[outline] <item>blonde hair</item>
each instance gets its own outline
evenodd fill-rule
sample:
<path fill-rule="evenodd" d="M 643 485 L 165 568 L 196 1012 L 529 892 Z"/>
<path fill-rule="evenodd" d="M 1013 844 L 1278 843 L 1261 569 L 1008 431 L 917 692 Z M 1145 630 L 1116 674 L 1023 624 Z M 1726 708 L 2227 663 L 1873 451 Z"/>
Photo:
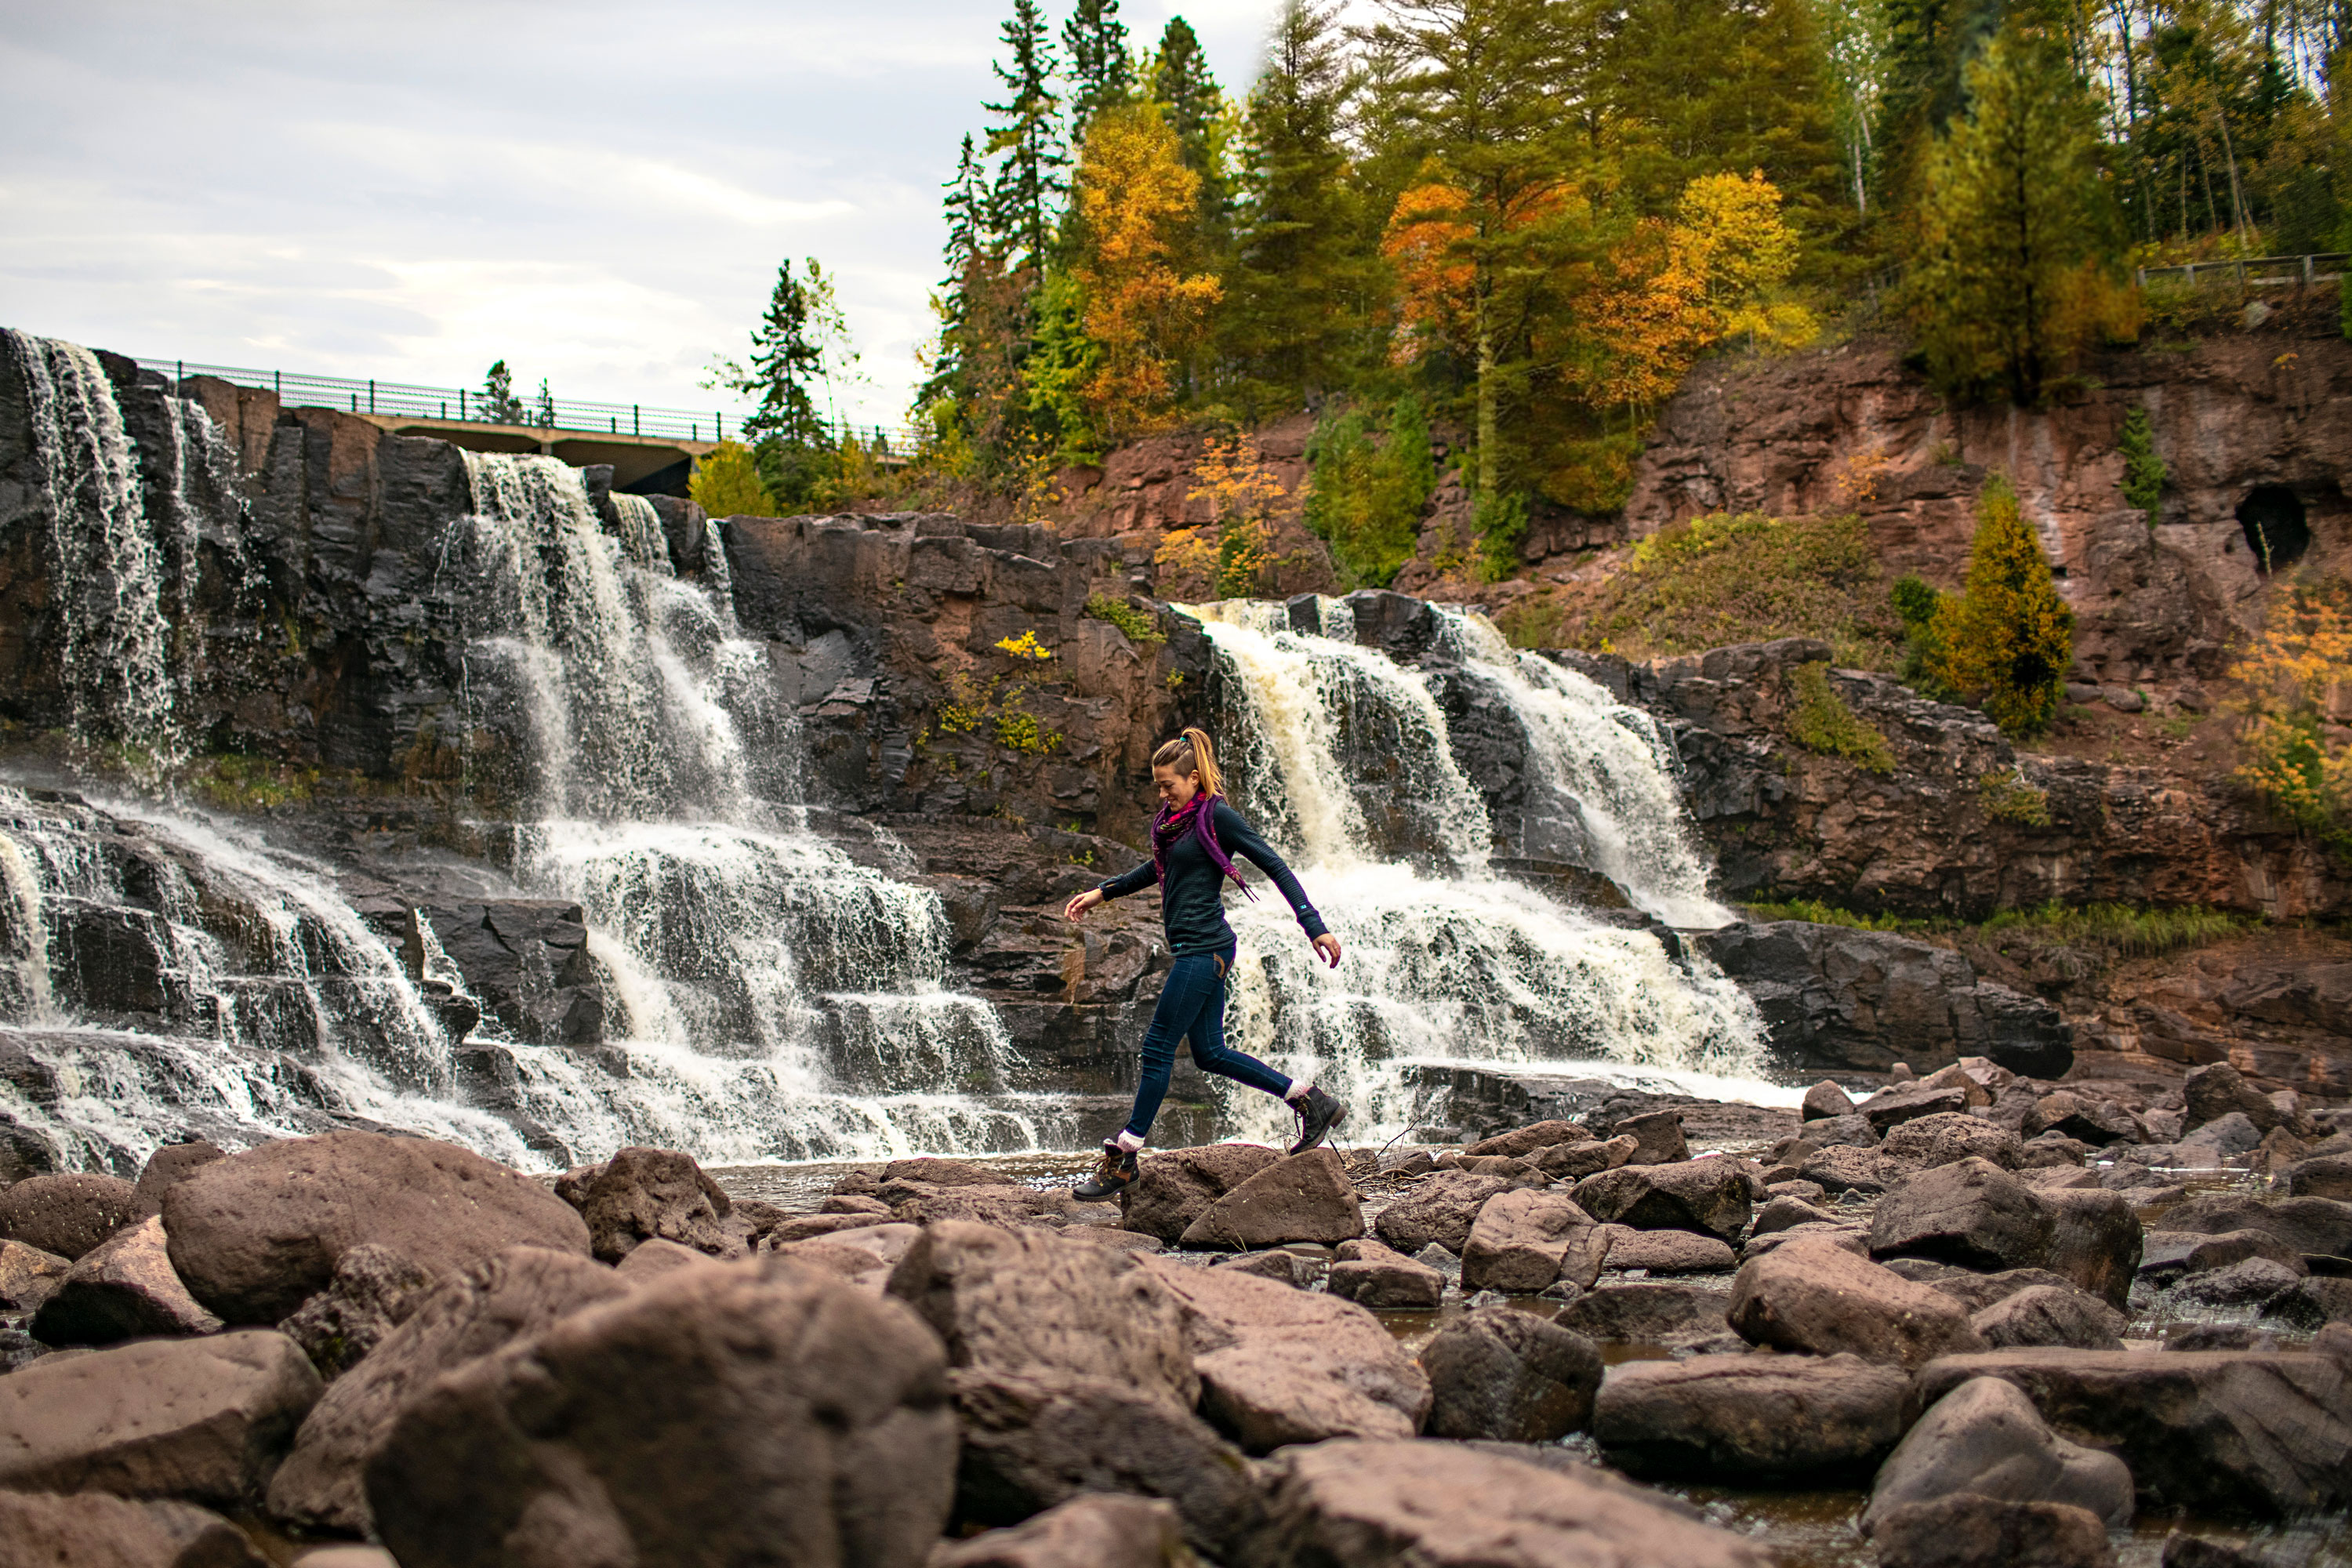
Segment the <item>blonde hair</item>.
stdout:
<path fill-rule="evenodd" d="M 1210 736 L 1199 727 L 1184 729 L 1180 737 L 1167 741 L 1152 755 L 1153 767 L 1167 766 L 1178 773 L 1194 773 L 1199 775 L 1201 792 L 1213 795 L 1222 794 L 1222 780 Z"/>

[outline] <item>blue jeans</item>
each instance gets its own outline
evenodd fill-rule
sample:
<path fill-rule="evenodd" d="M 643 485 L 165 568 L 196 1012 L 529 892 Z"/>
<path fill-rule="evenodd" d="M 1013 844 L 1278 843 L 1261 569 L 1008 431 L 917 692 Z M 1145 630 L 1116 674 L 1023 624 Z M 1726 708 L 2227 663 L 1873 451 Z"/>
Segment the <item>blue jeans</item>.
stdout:
<path fill-rule="evenodd" d="M 1186 955 L 1175 958 L 1140 1048 L 1141 1064 L 1134 1108 L 1126 1130 L 1139 1138 L 1147 1137 L 1170 1084 L 1177 1039 L 1188 1037 L 1193 1061 L 1202 1069 L 1278 1096 L 1287 1095 L 1293 1081 L 1249 1055 L 1228 1048 L 1223 1043 L 1223 1016 L 1225 996 L 1225 972 L 1235 959 L 1235 948 L 1229 946 L 1221 952 Z"/>

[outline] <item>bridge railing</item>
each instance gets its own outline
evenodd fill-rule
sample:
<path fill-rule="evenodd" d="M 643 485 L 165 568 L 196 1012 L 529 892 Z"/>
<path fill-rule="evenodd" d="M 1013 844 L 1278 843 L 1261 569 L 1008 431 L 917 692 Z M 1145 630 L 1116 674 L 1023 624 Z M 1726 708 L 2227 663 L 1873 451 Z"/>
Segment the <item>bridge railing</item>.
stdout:
<path fill-rule="evenodd" d="M 2246 258 L 2137 268 L 2137 280 L 2142 288 L 2155 279 L 2180 279 L 2193 286 L 2233 282 L 2242 287 L 2306 286 L 2323 279 L 2342 277 L 2352 259 L 2352 251 L 2273 257 Z"/>

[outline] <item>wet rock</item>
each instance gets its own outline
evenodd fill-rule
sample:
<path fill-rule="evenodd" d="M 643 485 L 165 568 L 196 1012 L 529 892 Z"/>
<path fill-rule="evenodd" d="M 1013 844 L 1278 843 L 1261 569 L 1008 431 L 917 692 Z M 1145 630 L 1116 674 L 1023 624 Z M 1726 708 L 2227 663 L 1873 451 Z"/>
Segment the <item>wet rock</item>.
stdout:
<path fill-rule="evenodd" d="M 1265 1466 L 1267 1521 L 1243 1561 L 1281 1568 L 1347 1563 L 1348 1568 L 1587 1568 L 1655 1563 L 1681 1568 L 1766 1568 L 1766 1553 L 1736 1535 L 1709 1528 L 1620 1485 L 1451 1443 L 1348 1441 L 1286 1450 Z"/>
<path fill-rule="evenodd" d="M 1139 1162 L 1138 1178 L 1122 1197 L 1125 1227 L 1173 1245 L 1211 1204 L 1284 1157 L 1276 1150 L 1248 1144 L 1220 1144 L 1146 1155 Z"/>
<path fill-rule="evenodd" d="M 432 1381 L 405 1408 L 367 1464 L 367 1491 L 379 1535 L 404 1568 L 438 1568 L 504 1561 L 511 1542 L 562 1542 L 562 1561 L 660 1563 L 674 1568 L 772 1560 L 918 1568 L 942 1530 L 954 1496 L 957 1436 L 939 1342 L 906 1307 L 770 1258 L 677 1269 Z"/>
<path fill-rule="evenodd" d="M 113 1176 L 72 1173 L 34 1176 L 0 1190 L 0 1236 L 74 1261 L 141 1219 L 134 1184 Z"/>
<path fill-rule="evenodd" d="M 1033 1231 L 1016 1232 L 965 1221 L 945 1221 L 929 1227 L 909 1248 L 888 1279 L 888 1289 L 938 1333 L 954 1367 L 978 1366 L 1016 1374 L 1062 1373 L 1107 1378 L 1186 1410 L 1194 1406 L 1201 1391 L 1186 1331 L 1186 1312 L 1147 1258 L 1065 1240 Z M 1297 1295 L 1267 1281 L 1248 1281 L 1270 1291 Z"/>
<path fill-rule="evenodd" d="M 562 900 L 511 899 L 412 910 L 403 941 L 410 973 L 423 973 L 425 929 L 464 975 L 467 992 L 485 1004 L 516 1037 L 535 1046 L 593 1046 L 604 1040 L 609 1002 L 603 975 L 588 948 L 584 912 L 579 904 Z"/>
<path fill-rule="evenodd" d="M 1328 1293 L 1369 1309 L 1434 1310 L 1441 1302 L 1446 1278 L 1437 1269 L 1410 1258 L 1376 1241 L 1358 1240 L 1340 1243 L 1338 1261 L 1331 1266 L 1327 1277 Z"/>
<path fill-rule="evenodd" d="M 1383 1209 L 1372 1224 L 1380 1239 L 1402 1253 L 1412 1254 L 1434 1242 L 1459 1257 L 1483 1205 L 1508 1184 L 1495 1178 L 1457 1172 L 1442 1172 L 1418 1182 L 1410 1192 Z"/>
<path fill-rule="evenodd" d="M 1853 1114 L 1854 1103 L 1843 1089 L 1832 1081 L 1825 1079 L 1808 1089 L 1801 1103 L 1801 1120 L 1806 1122 Z"/>
<path fill-rule="evenodd" d="M 1727 1311 L 1731 1298 L 1722 1290 L 1664 1282 L 1637 1281 L 1600 1287 L 1577 1297 L 1554 1319 L 1560 1326 L 1601 1342 L 1669 1345 L 1696 1343 L 1723 1336 L 1727 1331 Z"/>
<path fill-rule="evenodd" d="M 0 1379 L 0 1487 L 24 1490 L 105 1491 L 129 1496 L 168 1496 L 228 1508 L 256 1498 L 323 1386 L 298 1346 L 275 1331 L 244 1331 L 195 1339 L 144 1341 L 89 1353 L 48 1358 Z"/>
<path fill-rule="evenodd" d="M 1019 1524 L 936 1547 L 925 1561 L 926 1568 L 1167 1568 L 1185 1556 L 1178 1512 L 1167 1502 L 1130 1496 L 1088 1495 L 1073 1499 Z"/>
<path fill-rule="evenodd" d="M 1692 1478 L 1737 1484 L 1860 1484 L 1871 1476 L 1904 1432 L 1904 1400 L 1910 1382 L 1898 1368 L 1874 1364 L 1851 1354 L 1822 1356 L 1699 1355 L 1682 1362 L 1630 1362 L 1612 1369 L 1598 1397 L 1593 1434 L 1609 1463 L 1643 1479 Z"/>
<path fill-rule="evenodd" d="M 1580 1288 L 1589 1288 L 1599 1277 L 1607 1246 L 1591 1216 L 1567 1194 L 1554 1191 L 1521 1190 L 1496 1194 L 1483 1205 L 1465 1242 L 1462 1257 L 1462 1286 L 1466 1290 L 1538 1291 L 1562 1279 Z"/>
<path fill-rule="evenodd" d="M 2226 1062 L 2216 1062 L 2191 1070 L 2183 1080 L 2187 1128 L 2193 1131 L 2231 1113 L 2243 1114 L 2258 1132 L 2267 1132 L 2281 1124 L 2284 1116 L 2269 1098 L 2246 1081 L 2237 1068 Z"/>
<path fill-rule="evenodd" d="M 147 1161 L 135 1185 L 134 1199 L 142 1217 L 161 1215 L 163 1193 L 187 1173 L 200 1166 L 226 1157 L 226 1152 L 209 1142 L 199 1140 L 160 1147 Z"/>
<path fill-rule="evenodd" d="M 2060 1503 L 2003 1501 L 1964 1491 L 1934 1500 L 1891 1509 L 1880 1519 L 1875 1541 L 1880 1568 L 2114 1568 L 2116 1561 L 2104 1522 L 2089 1510 Z"/>
<path fill-rule="evenodd" d="M 1799 1170 L 1800 1178 L 1815 1184 L 1830 1194 L 1857 1193 L 1866 1196 L 1882 1194 L 1902 1184 L 1916 1170 L 1910 1163 L 1870 1147 L 1834 1146 L 1824 1148 L 1803 1162 Z"/>
<path fill-rule="evenodd" d="M 1675 1275 L 1732 1271 L 1739 1261 L 1732 1247 L 1713 1237 L 1683 1230 L 1645 1231 L 1612 1225 L 1602 1226 L 1606 1247 L 1605 1268 L 1614 1270 L 1641 1269 L 1654 1275 Z"/>
<path fill-rule="evenodd" d="M 2143 1230 L 2132 1200 L 2121 1193 L 2094 1190 L 2061 1190 L 2038 1194 L 2053 1216 L 2051 1241 L 2040 1266 L 2118 1307 L 2124 1306 L 2141 1256 Z"/>
<path fill-rule="evenodd" d="M 2304 1279 L 2272 1299 L 2263 1306 L 2263 1315 L 2302 1330 L 2315 1330 L 2328 1324 L 2352 1323 L 2352 1278 L 2314 1278 Z"/>
<path fill-rule="evenodd" d="M 2291 1195 L 2352 1202 L 2352 1158 L 2339 1155 L 2303 1160 L 2289 1169 L 2285 1175 L 2286 1188 Z"/>
<path fill-rule="evenodd" d="M 660 1237 L 715 1257 L 740 1257 L 745 1249 L 741 1236 L 725 1224 L 733 1209 L 731 1200 L 690 1156 L 675 1151 L 643 1147 L 624 1148 L 564 1194 L 586 1223 L 594 1257 L 616 1264 L 642 1241 Z"/>
<path fill-rule="evenodd" d="M 2096 1101 L 2069 1091 L 2060 1090 L 2041 1098 L 2019 1129 L 2022 1137 L 2032 1138 L 2050 1131 L 2095 1146 L 2143 1142 L 2140 1129 L 2128 1113 L 2113 1100 Z"/>
<path fill-rule="evenodd" d="M 0 1311 L 25 1313 L 35 1312 L 63 1281 L 73 1261 L 20 1242 L 0 1240 Z"/>
<path fill-rule="evenodd" d="M 2079 1447 L 2056 1436 L 2020 1389 L 1999 1379 L 1980 1377 L 1958 1385 L 1937 1402 L 1909 1430 L 1880 1469 L 1860 1528 L 1871 1534 L 1891 1510 L 1965 1491 L 2012 1502 L 2055 1502 L 2087 1509 L 2111 1527 L 2127 1526 L 2133 1515 L 2134 1482 L 2128 1468 L 2113 1455 Z"/>
<path fill-rule="evenodd" d="M 1600 1352 L 1590 1339 L 1538 1316 L 1507 1308 L 1472 1310 L 1442 1329 L 1423 1350 L 1420 1359 L 1433 1395 L 1424 1430 L 1432 1436 L 1535 1443 L 1551 1441 L 1588 1426 L 1603 1372 Z"/>
<path fill-rule="evenodd" d="M 1991 1096 L 1971 1082 L 1940 1087 L 1921 1083 L 1891 1086 L 1864 1100 L 1855 1109 L 1881 1136 L 1902 1122 L 1934 1114 L 1964 1113 L 1977 1104 L 1990 1104 Z"/>
<path fill-rule="evenodd" d="M 1572 1190 L 1576 1203 L 1595 1219 L 1645 1229 L 1685 1229 L 1730 1240 L 1742 1234 L 1751 1216 L 1751 1192 L 1746 1173 L 1737 1163 L 1718 1157 L 1646 1166 L 1628 1166 L 1584 1179 Z"/>
<path fill-rule="evenodd" d="M 2302 1278 L 2297 1272 L 2266 1258 L 2247 1258 L 2225 1267 L 2185 1276 L 2167 1292 L 2167 1301 L 2195 1307 L 2230 1307 L 2259 1305 L 2294 1287 Z"/>
<path fill-rule="evenodd" d="M 2127 1323 L 2122 1313 L 2087 1293 L 2063 1287 L 2038 1286 L 2023 1289 L 1972 1314 L 1970 1324 L 1990 1348 L 2063 1346 L 2095 1350 L 2121 1350 L 2120 1335 Z"/>
<path fill-rule="evenodd" d="M 1592 1135 L 1582 1123 L 1549 1119 L 1473 1143 L 1461 1152 L 1465 1157 L 1494 1155 L 1522 1158 L 1560 1144 L 1592 1142 Z"/>
<path fill-rule="evenodd" d="M 1537 1172 L 1554 1181 L 1569 1183 L 1628 1163 L 1636 1149 L 1636 1141 L 1627 1135 L 1608 1140 L 1560 1144 L 1538 1152 L 1529 1158 Z"/>
<path fill-rule="evenodd" d="M 1664 1165 L 1687 1161 L 1689 1154 L 1680 1113 L 1673 1110 L 1660 1110 L 1626 1118 L 1611 1129 L 1612 1137 L 1630 1136 L 1635 1140 L 1635 1149 L 1625 1163 L 1634 1165 Z"/>
<path fill-rule="evenodd" d="M 1221 1556 L 1255 1524 L 1258 1500 L 1244 1458 L 1198 1416 L 1108 1381 L 1062 1374 L 1015 1376 L 981 1368 L 963 1368 L 948 1374 L 961 1432 L 955 1518 L 991 1527 L 1011 1525 L 1086 1493 L 1127 1493 L 1174 1503 L 1187 1538 L 1202 1551 Z"/>
<path fill-rule="evenodd" d="M 1888 1131 L 1882 1147 L 1886 1154 L 1909 1161 L 1923 1170 L 1973 1157 L 1983 1158 L 2007 1170 L 2018 1170 L 2023 1160 L 2021 1142 L 2014 1133 L 1980 1116 L 1960 1113 L 1937 1113 L 1898 1124 Z"/>
<path fill-rule="evenodd" d="M 372 1352 L 328 1387 L 295 1436 L 291 1450 L 268 1484 L 268 1509 L 274 1518 L 309 1526 L 362 1533 L 373 1528 L 362 1481 L 365 1462 L 409 1404 L 438 1376 L 548 1327 L 576 1310 L 626 1294 L 633 1281 L 582 1255 L 519 1247 L 439 1281 Z"/>
<path fill-rule="evenodd" d="M 509 1246 L 529 1245 L 588 1254 L 588 1230 L 574 1209 L 530 1179 L 460 1148 L 426 1140 L 356 1131 L 269 1143 L 199 1167 L 165 1192 L 163 1215 L 172 1264 L 197 1300 L 229 1323 L 276 1322 L 329 1284 L 342 1253 L 365 1243 L 386 1247 L 436 1278 L 486 1259 Z"/>
<path fill-rule="evenodd" d="M 1182 1232 L 1179 1244 L 1187 1248 L 1244 1249 L 1300 1242 L 1330 1244 L 1362 1237 L 1364 1229 L 1360 1201 L 1336 1152 L 1325 1145 L 1267 1165 L 1210 1204 Z"/>
<path fill-rule="evenodd" d="M 2055 1223 L 2050 1205 L 2028 1186 L 1990 1162 L 1972 1158 L 1918 1173 L 1883 1198 L 1872 1218 L 1869 1245 L 1874 1257 L 1912 1256 L 1936 1258 L 1981 1268 L 2039 1266 L 2048 1256 Z"/>
<path fill-rule="evenodd" d="M 126 1500 L 99 1493 L 56 1495 L 0 1490 L 0 1568 L 266 1568 L 266 1561 L 231 1522 L 216 1514 L 181 1502 Z"/>
<path fill-rule="evenodd" d="M 76 1261 L 54 1292 L 43 1302 L 29 1325 L 36 1337 L 54 1345 L 101 1345 L 135 1338 L 196 1335 L 216 1332 L 223 1323 L 194 1300 L 172 1268 L 161 1220 L 152 1217 L 121 1233 Z"/>
<path fill-rule="evenodd" d="M 2216 1235 L 2242 1229 L 2261 1230 L 2277 1237 L 2299 1254 L 2340 1257 L 2352 1256 L 2352 1203 L 2308 1196 L 2291 1198 L 2273 1204 L 2237 1194 L 2211 1194 L 2190 1198 L 2164 1212 L 2163 1224 L 2169 1230 Z"/>
<path fill-rule="evenodd" d="M 2161 1568 L 2288 1568 L 2285 1564 L 2257 1549 L 2244 1548 L 2187 1534 L 2177 1530 L 2166 1537 L 2161 1554 Z"/>
<path fill-rule="evenodd" d="M 1791 1243 L 1744 1264 L 1736 1279 L 1727 1316 L 1731 1328 L 1752 1343 L 1815 1355 L 1851 1352 L 1867 1360 L 1915 1368 L 1937 1356 L 1982 1348 L 1963 1308 L 1949 1297 L 1820 1241 Z"/>
<path fill-rule="evenodd" d="M 2020 1386 L 2046 1421 L 2075 1441 L 2114 1452 L 2131 1468 L 2143 1507 L 2276 1514 L 2346 1505 L 2352 1489 L 2352 1369 L 2324 1354 L 2256 1352 L 2147 1352 L 2042 1349 L 2014 1349 L 1944 1358 L 1921 1370 L 1913 1395 L 1922 1408 L 1972 1377 L 1999 1376 Z"/>
<path fill-rule="evenodd" d="M 1221 1269 L 1203 1269 L 1159 1258 L 1141 1261 L 1181 1304 L 1185 1340 L 1201 1385 L 1201 1413 L 1249 1453 L 1263 1454 L 1289 1443 L 1315 1443 L 1343 1436 L 1411 1436 L 1426 1415 L 1431 1397 L 1427 1378 L 1370 1313 L 1354 1304 Z"/>

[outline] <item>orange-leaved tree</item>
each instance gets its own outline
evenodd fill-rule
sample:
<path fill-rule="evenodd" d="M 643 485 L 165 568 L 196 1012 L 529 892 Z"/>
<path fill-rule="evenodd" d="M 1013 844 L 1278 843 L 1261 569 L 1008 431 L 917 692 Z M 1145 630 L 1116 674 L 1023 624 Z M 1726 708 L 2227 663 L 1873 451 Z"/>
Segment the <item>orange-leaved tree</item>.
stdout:
<path fill-rule="evenodd" d="M 1475 271 L 1466 251 L 1476 232 L 1465 216 L 1471 202 L 1467 194 L 1439 180 L 1409 187 L 1397 198 L 1380 247 L 1396 275 L 1399 328 L 1391 343 L 1393 362 L 1406 367 L 1431 352 L 1443 349 L 1467 357 Z"/>

